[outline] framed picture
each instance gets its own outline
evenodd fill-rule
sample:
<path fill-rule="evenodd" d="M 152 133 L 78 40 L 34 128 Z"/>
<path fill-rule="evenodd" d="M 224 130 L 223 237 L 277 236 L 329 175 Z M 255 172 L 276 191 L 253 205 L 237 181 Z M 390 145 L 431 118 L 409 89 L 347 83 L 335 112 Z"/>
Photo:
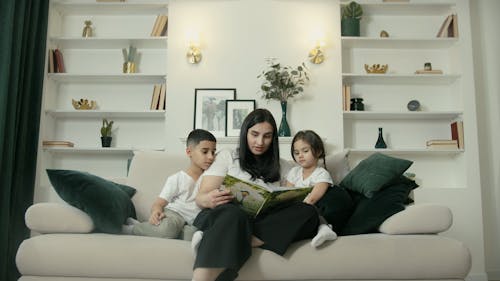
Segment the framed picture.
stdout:
<path fill-rule="evenodd" d="M 255 100 L 226 100 L 226 131 L 225 136 L 239 136 L 240 132 L 241 124 L 242 126 L 243 121 L 249 113 L 255 109 Z"/>
<path fill-rule="evenodd" d="M 205 88 L 201 89 L 195 89 L 194 122 L 194 129 L 204 129 L 209 131 L 216 137 L 225 136 L 226 118 L 226 100 L 232 100 L 236 99 L 236 89 L 224 88 L 218 89 Z"/>

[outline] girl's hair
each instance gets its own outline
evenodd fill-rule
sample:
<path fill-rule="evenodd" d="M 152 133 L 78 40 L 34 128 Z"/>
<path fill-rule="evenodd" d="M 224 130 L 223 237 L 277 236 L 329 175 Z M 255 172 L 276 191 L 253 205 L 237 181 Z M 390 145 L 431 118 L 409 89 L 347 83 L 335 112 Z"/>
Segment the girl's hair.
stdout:
<path fill-rule="evenodd" d="M 311 148 L 313 156 L 317 159 L 323 159 L 323 165 L 326 169 L 325 150 L 323 142 L 321 138 L 318 134 L 311 130 L 303 130 L 296 133 L 292 141 L 291 152 L 292 158 L 296 161 L 294 153 L 294 145 L 296 141 L 301 140 L 309 144 Z"/>
<path fill-rule="evenodd" d="M 279 146 L 276 122 L 270 111 L 266 109 L 256 109 L 249 114 L 243 121 L 240 132 L 239 145 L 239 163 L 241 168 L 252 176 L 252 179 L 260 178 L 266 182 L 274 182 L 280 180 L 280 167 Z M 248 146 L 247 133 L 250 128 L 259 123 L 263 123 L 265 122 L 269 123 L 273 129 L 273 133 L 271 146 L 263 155 L 256 157 L 250 150 Z"/>

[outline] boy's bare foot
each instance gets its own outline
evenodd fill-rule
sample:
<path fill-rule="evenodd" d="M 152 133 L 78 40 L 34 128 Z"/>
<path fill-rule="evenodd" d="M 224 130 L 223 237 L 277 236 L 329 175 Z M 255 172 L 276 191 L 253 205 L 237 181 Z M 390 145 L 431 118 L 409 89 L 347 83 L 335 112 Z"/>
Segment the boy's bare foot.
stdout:
<path fill-rule="evenodd" d="M 252 235 L 251 240 L 251 246 L 254 247 L 259 247 L 263 245 L 264 243 L 263 241 L 256 237 L 257 236 Z"/>

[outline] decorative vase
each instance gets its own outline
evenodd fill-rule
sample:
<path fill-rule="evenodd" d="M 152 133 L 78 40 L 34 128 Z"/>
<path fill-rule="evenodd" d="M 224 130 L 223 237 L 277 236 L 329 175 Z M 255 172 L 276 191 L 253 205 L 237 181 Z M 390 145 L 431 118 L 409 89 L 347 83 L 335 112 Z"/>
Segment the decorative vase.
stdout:
<path fill-rule="evenodd" d="M 283 137 L 287 137 L 291 136 L 291 134 L 289 126 L 286 118 L 287 106 L 287 102 L 285 101 L 281 101 L 282 117 L 278 132 L 278 136 Z"/>
<path fill-rule="evenodd" d="M 377 141 L 375 145 L 375 148 L 379 149 L 380 148 L 387 148 L 387 146 L 383 138 L 383 134 L 382 129 L 380 126 L 378 129 L 378 137 Z"/>
<path fill-rule="evenodd" d="M 341 19 L 341 35 L 344 36 L 360 36 L 360 20 L 355 18 L 343 18 L 345 19 Z"/>
<path fill-rule="evenodd" d="M 112 137 L 108 136 L 106 137 L 101 137 L 101 141 L 102 147 L 110 147 L 111 145 Z"/>

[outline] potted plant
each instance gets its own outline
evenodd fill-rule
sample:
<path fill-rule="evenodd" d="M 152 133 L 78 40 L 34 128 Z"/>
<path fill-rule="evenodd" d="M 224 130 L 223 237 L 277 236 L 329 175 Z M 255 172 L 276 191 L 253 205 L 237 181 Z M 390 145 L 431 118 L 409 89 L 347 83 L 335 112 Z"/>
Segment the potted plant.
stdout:
<path fill-rule="evenodd" d="M 112 128 L 114 121 L 109 121 L 108 123 L 108 120 L 104 118 L 102 121 L 101 134 L 101 139 L 102 147 L 110 147 L 111 145 L 112 138 L 111 134 L 112 132 Z"/>
<path fill-rule="evenodd" d="M 282 117 L 279 129 L 279 136 L 291 136 L 290 129 L 286 120 L 287 102 L 289 98 L 292 98 L 304 91 L 303 87 L 309 80 L 308 70 L 304 63 L 296 67 L 287 66 L 283 66 L 279 63 L 270 60 L 269 67 L 262 72 L 257 78 L 263 78 L 264 80 L 261 86 L 262 98 L 269 100 L 272 99 L 277 100 L 280 102 L 282 110 Z"/>
<path fill-rule="evenodd" d="M 341 36 L 360 36 L 360 20 L 363 14 L 363 11 L 361 5 L 354 1 L 353 1 L 348 4 L 342 7 L 341 12 Z"/>

